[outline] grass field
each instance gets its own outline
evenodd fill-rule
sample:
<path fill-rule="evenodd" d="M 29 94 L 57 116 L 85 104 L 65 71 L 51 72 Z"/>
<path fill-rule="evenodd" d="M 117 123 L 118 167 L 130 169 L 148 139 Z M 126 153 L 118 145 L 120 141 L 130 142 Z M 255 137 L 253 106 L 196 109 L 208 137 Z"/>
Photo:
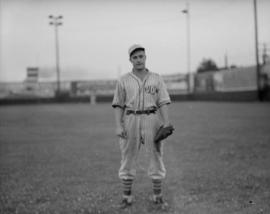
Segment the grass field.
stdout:
<path fill-rule="evenodd" d="M 181 102 L 170 105 L 171 119 L 176 129 L 175 134 L 168 139 L 165 149 L 165 162 L 167 170 L 167 176 L 165 180 L 164 195 L 170 206 L 168 210 L 162 211 L 155 207 L 149 202 L 148 198 L 151 193 L 151 183 L 143 169 L 139 170 L 134 186 L 135 203 L 130 209 L 120 210 L 116 207 L 121 200 L 121 187 L 118 177 L 118 171 L 120 159 L 120 153 L 117 139 L 114 135 L 114 118 L 113 111 L 109 104 L 103 104 L 92 106 L 85 104 L 7 106 L 0 108 L 0 189 L 0 213 L 23 213 L 27 214 L 46 213 L 61 213 L 65 214 L 78 213 L 136 213 L 141 214 L 154 213 L 217 214 L 245 214 L 270 213 L 270 103 L 226 103 L 204 102 Z"/>

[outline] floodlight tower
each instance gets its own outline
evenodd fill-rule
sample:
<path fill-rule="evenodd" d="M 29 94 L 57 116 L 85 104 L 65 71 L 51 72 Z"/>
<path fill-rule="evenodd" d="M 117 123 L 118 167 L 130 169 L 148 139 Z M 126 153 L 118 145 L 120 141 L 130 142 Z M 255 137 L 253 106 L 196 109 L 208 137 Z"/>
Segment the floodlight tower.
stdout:
<path fill-rule="evenodd" d="M 190 13 L 189 0 L 186 0 L 186 8 L 181 12 L 184 13 L 186 16 L 186 30 L 187 48 L 187 73 L 188 81 L 187 79 L 188 85 L 188 92 L 192 92 L 191 77 L 191 46 L 190 37 L 191 39 L 190 32 Z"/>
<path fill-rule="evenodd" d="M 49 20 L 50 20 L 49 24 L 53 26 L 54 26 L 55 34 L 55 42 L 56 60 L 56 64 L 57 82 L 57 89 L 56 94 L 59 95 L 60 93 L 61 88 L 60 85 L 60 74 L 59 53 L 59 44 L 58 31 L 58 27 L 62 25 L 63 24 L 62 22 L 63 16 L 61 15 L 57 16 L 49 15 Z"/>

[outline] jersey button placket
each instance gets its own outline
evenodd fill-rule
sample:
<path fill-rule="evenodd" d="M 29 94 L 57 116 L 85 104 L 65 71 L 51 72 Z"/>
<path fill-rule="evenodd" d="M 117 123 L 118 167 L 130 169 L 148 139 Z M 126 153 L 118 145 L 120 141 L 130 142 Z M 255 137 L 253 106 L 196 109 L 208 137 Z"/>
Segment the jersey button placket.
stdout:
<path fill-rule="evenodd" d="M 142 107 L 143 101 L 143 89 L 141 81 L 139 83 L 139 101 L 140 105 L 139 106 L 139 110 L 143 110 L 143 105 Z M 140 144 L 142 142 L 141 139 L 142 137 L 143 139 L 143 126 L 142 128 L 143 124 L 143 115 L 139 115 L 138 119 L 139 125 L 140 140 Z"/>
<path fill-rule="evenodd" d="M 140 95 L 141 96 L 140 98 L 141 100 L 140 99 L 141 106 L 141 110 L 146 110 L 144 108 L 145 91 L 144 86 L 145 88 L 145 81 L 146 83 L 145 78 L 143 82 L 141 82 L 140 91 L 141 92 Z M 143 140 L 144 142 L 145 140 L 145 127 L 146 129 L 145 125 L 146 115 L 141 115 L 141 120 L 140 124 L 141 130 L 140 129 L 141 136 Z"/>

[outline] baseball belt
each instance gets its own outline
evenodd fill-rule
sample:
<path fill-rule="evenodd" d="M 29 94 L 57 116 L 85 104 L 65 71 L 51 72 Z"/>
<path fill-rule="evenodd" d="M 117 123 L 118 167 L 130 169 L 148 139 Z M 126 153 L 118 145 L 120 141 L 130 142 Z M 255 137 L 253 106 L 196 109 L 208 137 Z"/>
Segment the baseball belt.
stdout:
<path fill-rule="evenodd" d="M 152 113 L 155 114 L 156 110 L 154 109 L 150 109 L 148 110 L 127 110 L 126 113 L 127 115 L 132 114 L 139 115 L 143 114 L 147 114 L 148 115 Z"/>

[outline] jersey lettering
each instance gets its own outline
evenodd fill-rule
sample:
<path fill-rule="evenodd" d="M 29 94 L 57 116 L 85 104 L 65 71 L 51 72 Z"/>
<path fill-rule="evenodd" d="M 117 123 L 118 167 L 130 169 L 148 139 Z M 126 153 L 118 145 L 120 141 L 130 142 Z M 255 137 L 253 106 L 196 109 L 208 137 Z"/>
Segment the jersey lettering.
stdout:
<path fill-rule="evenodd" d="M 150 85 L 145 87 L 145 92 L 149 94 L 154 95 L 158 93 L 158 88 L 156 86 L 152 86 Z"/>

